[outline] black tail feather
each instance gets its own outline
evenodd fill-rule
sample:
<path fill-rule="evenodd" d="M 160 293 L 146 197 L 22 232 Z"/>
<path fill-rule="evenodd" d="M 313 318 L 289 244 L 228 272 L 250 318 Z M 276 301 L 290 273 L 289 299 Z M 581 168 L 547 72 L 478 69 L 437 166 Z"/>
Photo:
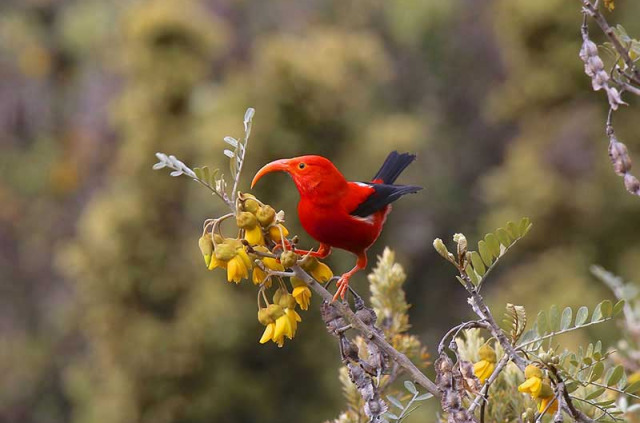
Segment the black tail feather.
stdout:
<path fill-rule="evenodd" d="M 406 153 L 399 153 L 396 151 L 392 151 L 387 157 L 385 161 L 373 179 L 374 181 L 381 180 L 385 184 L 393 184 L 395 181 L 408 165 L 416 158 L 416 154 Z"/>

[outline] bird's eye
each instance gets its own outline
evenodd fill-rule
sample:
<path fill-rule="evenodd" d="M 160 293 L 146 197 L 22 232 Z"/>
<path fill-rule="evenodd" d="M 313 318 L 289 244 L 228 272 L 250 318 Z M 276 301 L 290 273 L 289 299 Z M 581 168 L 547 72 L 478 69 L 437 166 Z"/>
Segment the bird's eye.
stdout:
<path fill-rule="evenodd" d="M 307 166 L 306 165 L 305 163 L 299 163 L 298 168 L 302 170 L 303 169 Z"/>

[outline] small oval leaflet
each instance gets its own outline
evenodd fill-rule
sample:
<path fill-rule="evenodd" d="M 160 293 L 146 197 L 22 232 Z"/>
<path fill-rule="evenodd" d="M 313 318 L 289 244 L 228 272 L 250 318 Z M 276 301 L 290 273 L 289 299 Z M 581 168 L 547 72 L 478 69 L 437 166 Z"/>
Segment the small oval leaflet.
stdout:
<path fill-rule="evenodd" d="M 589 312 L 587 306 L 583 306 L 578 309 L 578 310 L 576 314 L 575 322 L 575 326 L 580 326 L 584 324 L 587 320 Z"/>
<path fill-rule="evenodd" d="M 411 393 L 415 395 L 416 393 L 417 395 L 417 390 L 414 383 L 408 380 L 404 382 L 404 384 L 405 388 Z"/>
<path fill-rule="evenodd" d="M 589 378 L 589 382 L 593 382 L 600 378 L 602 375 L 604 371 L 604 364 L 601 362 L 597 362 L 593 367 L 591 374 Z"/>
<path fill-rule="evenodd" d="M 566 307 L 563 311 L 560 324 L 560 330 L 566 330 L 571 325 L 572 319 L 572 310 L 570 307 Z"/>

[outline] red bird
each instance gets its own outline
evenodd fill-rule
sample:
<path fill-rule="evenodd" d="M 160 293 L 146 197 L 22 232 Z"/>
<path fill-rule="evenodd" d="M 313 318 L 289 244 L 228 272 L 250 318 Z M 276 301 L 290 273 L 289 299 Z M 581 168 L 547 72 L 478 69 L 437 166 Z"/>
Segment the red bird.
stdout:
<path fill-rule="evenodd" d="M 406 153 L 400 154 L 395 151 L 389 154 L 382 166 L 371 182 L 348 182 L 330 160 L 320 156 L 310 155 L 273 161 L 261 168 L 255 176 L 251 184 L 252 188 L 265 174 L 277 171 L 284 171 L 292 177 L 300 195 L 298 210 L 299 219 L 305 231 L 321 244 L 316 252 L 310 252 L 314 257 L 325 258 L 330 254 L 332 247 L 343 249 L 357 255 L 357 261 L 354 268 L 340 277 L 334 299 L 344 298 L 351 277 L 367 265 L 367 251 L 380 235 L 382 227 L 391 208 L 391 203 L 406 194 L 418 192 L 422 187 L 414 186 L 392 185 L 404 169 L 415 159 L 415 155 Z"/>

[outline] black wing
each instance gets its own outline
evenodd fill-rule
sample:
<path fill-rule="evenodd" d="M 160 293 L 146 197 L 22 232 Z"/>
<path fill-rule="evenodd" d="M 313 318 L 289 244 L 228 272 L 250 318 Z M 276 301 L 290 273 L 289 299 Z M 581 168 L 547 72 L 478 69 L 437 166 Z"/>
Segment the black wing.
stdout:
<path fill-rule="evenodd" d="M 397 199 L 406 194 L 415 193 L 423 188 L 418 186 L 398 185 L 381 184 L 373 183 L 363 183 L 370 186 L 376 190 L 362 203 L 353 211 L 349 214 L 361 217 L 366 217 L 380 210 Z"/>

